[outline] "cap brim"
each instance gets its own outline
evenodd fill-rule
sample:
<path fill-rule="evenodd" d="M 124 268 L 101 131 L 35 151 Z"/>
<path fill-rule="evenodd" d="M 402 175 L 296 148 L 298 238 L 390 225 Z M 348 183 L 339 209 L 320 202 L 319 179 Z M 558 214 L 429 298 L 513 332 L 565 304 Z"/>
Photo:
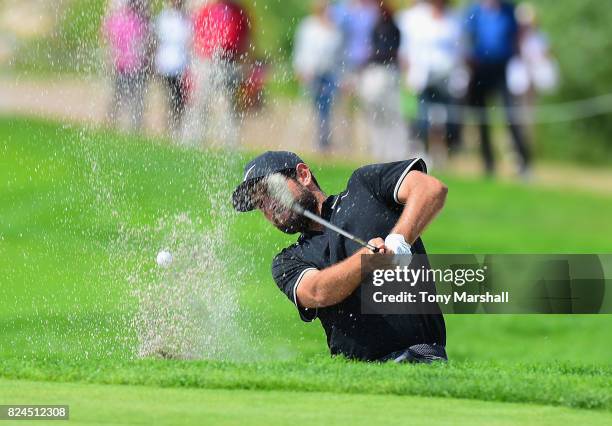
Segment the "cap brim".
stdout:
<path fill-rule="evenodd" d="M 250 179 L 241 183 L 234 191 L 232 195 L 232 200 L 234 209 L 239 212 L 246 212 L 254 210 L 256 208 L 252 200 L 253 191 L 259 182 L 260 182 L 261 178 L 257 178 L 253 179 Z"/>

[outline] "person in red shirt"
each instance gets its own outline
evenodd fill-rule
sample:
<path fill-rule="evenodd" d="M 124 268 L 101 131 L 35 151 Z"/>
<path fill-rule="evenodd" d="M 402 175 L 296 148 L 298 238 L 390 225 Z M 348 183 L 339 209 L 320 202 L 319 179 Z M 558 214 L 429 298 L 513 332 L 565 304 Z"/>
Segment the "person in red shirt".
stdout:
<path fill-rule="evenodd" d="M 238 119 L 235 98 L 236 91 L 242 79 L 242 65 L 250 49 L 251 23 L 248 11 L 235 0 L 216 0 L 205 4 L 195 12 L 193 19 L 194 39 L 194 52 L 193 77 L 194 83 L 193 104 L 190 110 L 185 131 L 185 139 L 196 142 L 203 137 L 212 141 L 220 141 L 229 146 L 236 146 L 238 137 Z M 211 118 L 220 103 L 222 105 L 221 116 L 218 121 L 218 125 L 212 126 Z"/>
<path fill-rule="evenodd" d="M 194 42 L 196 54 L 204 58 L 209 58 L 218 55 L 225 59 L 236 60 L 248 50 L 250 34 L 250 20 L 246 10 L 233 0 L 219 0 L 203 6 L 195 15 L 194 20 L 195 38 Z"/>

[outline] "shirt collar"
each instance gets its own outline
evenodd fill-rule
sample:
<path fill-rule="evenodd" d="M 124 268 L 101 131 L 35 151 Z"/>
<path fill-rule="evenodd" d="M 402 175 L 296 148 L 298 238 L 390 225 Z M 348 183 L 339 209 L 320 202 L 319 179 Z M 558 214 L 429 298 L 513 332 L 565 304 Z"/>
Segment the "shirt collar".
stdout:
<path fill-rule="evenodd" d="M 323 202 L 321 210 L 321 217 L 324 219 L 329 221 L 330 219 L 335 206 L 335 201 L 337 197 L 338 196 L 331 195 L 333 196 L 330 196 Z"/>
<path fill-rule="evenodd" d="M 335 201 L 338 196 L 331 195 L 323 203 L 321 209 L 321 217 L 326 220 L 329 221 L 335 206 Z M 306 231 L 300 235 L 300 240 L 310 238 L 314 236 L 323 234 L 325 231 Z"/>

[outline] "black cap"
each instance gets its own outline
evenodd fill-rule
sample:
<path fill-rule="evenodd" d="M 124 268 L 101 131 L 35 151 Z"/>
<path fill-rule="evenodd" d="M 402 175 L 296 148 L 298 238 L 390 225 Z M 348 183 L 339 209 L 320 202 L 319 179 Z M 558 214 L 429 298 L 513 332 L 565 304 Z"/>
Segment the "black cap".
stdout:
<path fill-rule="evenodd" d="M 296 169 L 298 164 L 303 163 L 302 159 L 294 153 L 286 151 L 267 151 L 249 162 L 245 167 L 243 181 L 234 191 L 232 197 L 233 205 L 236 210 L 240 212 L 252 211 L 255 207 L 251 200 L 251 191 L 260 180 L 266 176 L 289 169 Z"/>

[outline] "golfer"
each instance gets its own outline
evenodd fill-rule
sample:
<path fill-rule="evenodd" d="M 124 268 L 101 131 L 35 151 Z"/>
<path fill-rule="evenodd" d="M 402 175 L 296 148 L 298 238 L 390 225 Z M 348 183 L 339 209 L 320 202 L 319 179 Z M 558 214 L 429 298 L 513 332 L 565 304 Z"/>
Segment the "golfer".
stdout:
<path fill-rule="evenodd" d="M 280 173 L 286 177 L 289 189 L 301 206 L 349 232 L 367 240 L 382 253 L 409 254 L 426 254 L 425 248 L 420 238 L 421 233 L 443 207 L 447 192 L 446 186 L 436 179 L 427 175 L 424 160 L 417 159 L 364 166 L 353 172 L 344 191 L 337 195 L 326 195 L 308 166 L 294 153 L 268 151 L 246 164 L 243 181 L 233 193 L 234 208 L 241 213 L 259 208 L 269 222 L 281 231 L 290 234 L 301 233 L 296 243 L 281 251 L 273 260 L 272 274 L 281 291 L 295 304 L 302 320 L 308 322 L 319 319 L 325 331 L 331 354 L 364 361 L 429 362 L 435 360 L 446 360 L 446 336 L 444 320 L 441 314 L 403 315 L 362 314 L 359 287 L 361 280 L 361 256 L 365 254 L 375 255 L 372 251 L 284 207 L 268 193 L 262 179 L 271 174 Z"/>

